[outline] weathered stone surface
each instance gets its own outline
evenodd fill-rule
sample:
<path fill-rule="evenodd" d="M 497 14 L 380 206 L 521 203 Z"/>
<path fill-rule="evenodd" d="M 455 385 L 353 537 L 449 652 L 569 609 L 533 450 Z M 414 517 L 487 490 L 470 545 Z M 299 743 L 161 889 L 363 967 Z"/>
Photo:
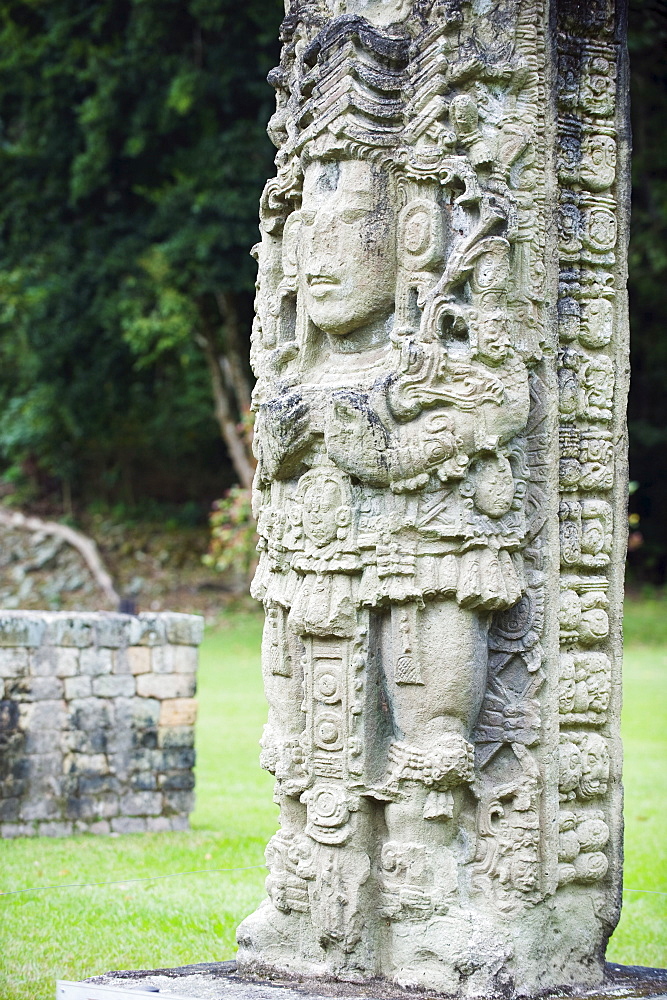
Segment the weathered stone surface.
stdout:
<path fill-rule="evenodd" d="M 166 817 L 149 817 L 146 821 L 148 832 L 167 832 L 172 830 L 171 820 Z"/>
<path fill-rule="evenodd" d="M 187 818 L 194 805 L 194 794 L 190 791 L 181 791 L 165 790 L 164 794 L 165 804 L 165 814 L 172 816 L 172 829 L 188 829 L 188 822 Z"/>
<path fill-rule="evenodd" d="M 144 833 L 147 829 L 147 824 L 146 819 L 138 817 L 122 817 L 111 820 L 111 830 L 116 833 Z"/>
<path fill-rule="evenodd" d="M 21 715 L 25 726 L 34 730 L 47 729 L 63 729 L 66 723 L 66 703 L 64 699 L 50 700 L 36 701 L 32 703 L 24 702 L 21 706 Z"/>
<path fill-rule="evenodd" d="M 168 699 L 189 698 L 194 694 L 195 686 L 195 679 L 192 675 L 156 674 L 141 674 L 136 678 L 137 693 L 143 697 Z"/>
<path fill-rule="evenodd" d="M 45 626 L 45 622 L 42 616 L 26 612 L 0 613 L 0 646 L 15 647 L 37 647 L 41 644 Z"/>
<path fill-rule="evenodd" d="M 111 831 L 110 823 L 106 820 L 99 820 L 89 825 L 88 832 L 95 834 L 109 834 Z"/>
<path fill-rule="evenodd" d="M 189 821 L 189 813 L 192 809 L 194 805 L 194 796 L 190 794 L 190 797 L 185 799 L 185 803 L 189 803 L 189 807 L 186 814 L 175 815 L 170 819 L 171 829 L 175 832 L 183 832 L 189 830 L 190 826 Z"/>
<path fill-rule="evenodd" d="M 193 805 L 194 727 L 197 703 L 193 697 L 198 650 L 185 644 L 188 638 L 202 635 L 201 621 L 195 616 L 162 614 L 136 618 L 126 615 L 5 612 L 0 618 L 0 745 L 0 836 L 66 836 L 73 832 L 114 833 L 187 828 L 187 816 Z"/>
<path fill-rule="evenodd" d="M 128 655 L 128 651 L 127 646 L 121 649 L 117 649 L 112 652 L 112 673 L 118 675 L 125 675 L 133 673 Z"/>
<path fill-rule="evenodd" d="M 98 677 L 93 678 L 92 687 L 94 695 L 109 698 L 122 697 L 127 698 L 131 697 L 135 694 L 137 686 L 133 675 L 103 675 Z"/>
<path fill-rule="evenodd" d="M 157 614 L 151 615 L 147 614 L 132 619 L 130 623 L 130 645 L 139 645 L 156 646 L 164 644 L 166 640 L 166 628 L 161 615 Z"/>
<path fill-rule="evenodd" d="M 46 627 L 46 641 L 51 645 L 84 648 L 92 646 L 95 640 L 94 631 L 94 623 L 90 616 L 84 613 L 76 614 L 60 614 L 54 613 L 45 615 Z"/>
<path fill-rule="evenodd" d="M 68 701 L 79 699 L 84 699 L 92 696 L 92 683 L 91 676 L 83 676 L 67 677 L 65 680 L 65 696 Z"/>
<path fill-rule="evenodd" d="M 130 667 L 131 674 L 139 674 L 148 673 L 151 668 L 151 652 L 150 648 L 143 646 L 131 647 L 127 652 L 127 657 Z"/>
<path fill-rule="evenodd" d="M 188 674 L 194 675 L 195 671 L 193 669 L 193 651 L 196 647 L 181 645 L 173 646 L 173 668 L 174 672 Z"/>
<path fill-rule="evenodd" d="M 95 624 L 96 645 L 100 647 L 117 648 L 125 647 L 130 644 L 130 620 L 127 615 L 106 613 L 98 615 Z"/>
<path fill-rule="evenodd" d="M 114 658 L 112 650 L 110 649 L 95 646 L 95 647 L 81 651 L 80 658 L 80 665 L 79 669 L 81 673 L 95 676 L 99 675 L 110 674 L 113 668 Z"/>
<path fill-rule="evenodd" d="M 154 674 L 169 674 L 174 672 L 174 647 L 170 645 L 157 647 L 152 650 L 151 660 L 152 668 Z"/>
<path fill-rule="evenodd" d="M 70 836 L 73 831 L 72 823 L 68 822 L 59 821 L 55 822 L 42 822 L 38 824 L 37 833 L 40 836 L 61 837 Z M 105 831 L 94 831 L 97 832 L 107 832 Z"/>
<path fill-rule="evenodd" d="M 276 981 L 257 980 L 238 974 L 235 961 L 214 963 L 202 963 L 176 968 L 134 971 L 114 971 L 84 981 L 90 984 L 127 990 L 127 1000 L 132 997 L 134 991 L 151 988 L 159 990 L 160 995 L 192 998 L 192 1000 L 292 1000 L 324 1000 L 328 998 L 347 998 L 351 1000 L 407 1000 L 414 997 L 414 992 L 401 989 L 383 980 L 375 980 L 360 985 L 328 979 L 314 983 L 290 979 L 280 979 Z M 667 996 L 667 970 L 624 966 L 607 963 L 604 968 L 604 980 L 600 987 L 592 991 L 581 990 L 575 994 L 583 1000 L 612 1000 L 621 993 L 628 1000 Z M 57 995 L 64 1000 L 70 1000 L 65 990 Z M 436 995 L 426 991 L 420 994 L 427 999 Z M 549 994 L 545 994 L 544 1000 L 550 1000 Z"/>
<path fill-rule="evenodd" d="M 28 650 L 23 648 L 11 648 L 6 650 L 6 654 L 0 658 L 0 676 L 7 678 L 15 678 L 27 674 L 29 666 L 29 661 Z M 6 642 L 2 644 L 7 647 L 9 643 Z"/>
<path fill-rule="evenodd" d="M 28 755 L 35 754 L 47 754 L 64 749 L 61 739 L 61 731 L 58 729 L 38 728 L 40 729 L 30 729 L 26 732 L 23 744 L 23 752 Z"/>
<path fill-rule="evenodd" d="M 189 698 L 176 698 L 162 700 L 160 712 L 159 723 L 161 728 L 173 726 L 176 727 L 188 726 L 193 724 L 196 713 L 196 703 L 195 699 Z"/>
<path fill-rule="evenodd" d="M 203 618 L 191 615 L 179 614 L 172 614 L 166 625 L 166 636 L 168 642 L 175 645 L 192 646 L 199 646 L 204 636 L 204 622 Z"/>
<path fill-rule="evenodd" d="M 157 736 L 158 742 L 158 746 L 163 748 L 186 747 L 190 747 L 194 746 L 194 731 L 191 725 L 167 725 L 159 727 Z"/>
<path fill-rule="evenodd" d="M 414 0 L 292 3 L 282 27 L 282 64 L 270 74 L 278 104 L 268 130 L 277 147 L 277 176 L 268 183 L 261 201 L 257 314 L 253 337 L 257 470 L 254 497 L 261 541 L 254 593 L 266 606 L 262 665 L 270 713 L 262 742 L 262 762 L 275 776 L 282 827 L 268 845 L 268 900 L 238 928 L 240 969 L 360 979 L 381 975 L 397 983 L 473 997 L 600 982 L 604 945 L 618 918 L 620 874 L 620 623 L 627 481 L 624 420 L 627 373 L 625 278 L 627 178 L 626 68 L 621 8 L 606 0 L 591 6 L 543 0 Z"/>
<path fill-rule="evenodd" d="M 137 792 L 124 796 L 121 800 L 121 810 L 125 816 L 139 816 L 158 815 L 161 813 L 163 806 L 162 796 L 158 793 L 148 792 Z"/>
<path fill-rule="evenodd" d="M 58 700 L 63 698 L 65 690 L 65 686 L 62 680 L 56 677 L 32 677 L 27 685 L 23 696 L 25 700 L 43 701 L 46 700 Z"/>

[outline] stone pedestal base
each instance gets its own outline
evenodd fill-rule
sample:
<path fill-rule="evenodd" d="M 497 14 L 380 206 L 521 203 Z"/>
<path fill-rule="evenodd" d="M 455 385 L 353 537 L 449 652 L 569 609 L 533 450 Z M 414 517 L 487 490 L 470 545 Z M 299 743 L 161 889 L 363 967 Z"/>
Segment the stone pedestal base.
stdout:
<path fill-rule="evenodd" d="M 363 985 L 332 980 L 252 979 L 237 975 L 236 962 L 204 963 L 169 969 L 112 972 L 78 983 L 58 982 L 56 1000 L 135 1000 L 139 997 L 153 995 L 169 997 L 173 1000 L 329 1000 L 335 998 L 354 1000 L 415 1000 L 415 991 L 402 990 L 380 979 L 366 981 Z M 667 1000 L 667 969 L 655 969 L 606 963 L 604 984 L 593 990 L 568 989 L 541 994 L 544 999 L 568 996 L 589 1000 L 634 1000 L 640 998 Z M 443 995 L 428 991 L 419 991 L 419 995 L 426 999 Z"/>

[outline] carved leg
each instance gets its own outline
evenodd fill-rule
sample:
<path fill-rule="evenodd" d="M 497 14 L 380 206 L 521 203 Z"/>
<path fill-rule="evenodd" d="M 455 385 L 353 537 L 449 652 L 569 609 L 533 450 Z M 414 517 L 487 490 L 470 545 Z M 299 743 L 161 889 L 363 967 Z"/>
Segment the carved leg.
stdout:
<path fill-rule="evenodd" d="M 459 608 L 453 601 L 442 601 L 419 608 L 412 606 L 393 608 L 382 624 L 382 665 L 394 736 L 389 752 L 386 782 L 388 790 L 396 792 L 408 782 L 419 782 L 430 790 L 422 808 L 426 819 L 452 817 L 454 807 L 451 790 L 470 782 L 473 772 L 472 732 L 483 700 L 486 682 L 488 616 Z"/>
<path fill-rule="evenodd" d="M 394 739 L 389 750 L 386 789 L 395 798 L 385 806 L 386 839 L 382 849 L 379 866 L 384 917 L 388 919 L 384 940 L 385 954 L 406 982 L 428 978 L 446 955 L 440 951 L 453 932 L 456 938 L 467 933 L 459 927 L 460 902 L 456 840 L 461 812 L 473 774 L 472 732 L 480 709 L 486 684 L 487 619 L 450 601 L 429 604 L 424 608 L 409 606 L 395 608 L 384 623 L 382 657 L 387 697 L 391 705 Z"/>
<path fill-rule="evenodd" d="M 395 730 L 398 738 L 425 749 L 443 734 L 456 732 L 469 740 L 480 709 L 486 685 L 488 615 L 460 608 L 454 601 L 430 602 L 422 608 L 411 607 L 393 609 L 393 618 L 402 614 L 408 627 L 412 616 L 414 635 L 411 642 L 415 662 L 411 672 L 407 672 L 402 663 L 404 651 L 388 621 L 383 654 L 383 664 L 393 708 Z"/>

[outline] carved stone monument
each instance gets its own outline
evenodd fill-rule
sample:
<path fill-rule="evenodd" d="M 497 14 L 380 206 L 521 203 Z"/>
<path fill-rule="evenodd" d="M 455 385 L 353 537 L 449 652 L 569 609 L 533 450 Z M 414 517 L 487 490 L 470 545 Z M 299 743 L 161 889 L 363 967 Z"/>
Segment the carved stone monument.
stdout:
<path fill-rule="evenodd" d="M 255 497 L 262 551 L 253 591 L 267 609 L 262 661 L 270 714 L 262 742 L 262 764 L 274 774 L 282 825 L 268 846 L 267 900 L 239 927 L 239 968 L 360 980 L 380 975 L 398 984 L 469 996 L 523 993 L 601 981 L 605 944 L 618 919 L 621 870 L 620 632 L 627 481 L 624 422 L 627 370 L 625 275 L 627 148 L 622 14 L 606 0 L 294 0 L 282 25 L 282 63 L 269 75 L 278 97 L 269 132 L 278 149 L 277 172 L 262 197 L 257 314 L 254 336 L 258 468 Z"/>

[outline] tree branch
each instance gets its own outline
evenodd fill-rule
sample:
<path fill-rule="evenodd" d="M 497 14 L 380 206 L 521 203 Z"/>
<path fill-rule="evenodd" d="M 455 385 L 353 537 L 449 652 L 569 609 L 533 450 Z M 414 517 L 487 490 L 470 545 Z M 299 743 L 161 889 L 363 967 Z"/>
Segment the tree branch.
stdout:
<path fill-rule="evenodd" d="M 77 530 L 57 522 L 47 521 L 35 516 L 27 516 L 18 511 L 0 507 L 0 523 L 6 527 L 51 535 L 60 538 L 77 550 L 84 560 L 91 574 L 109 602 L 116 607 L 120 604 L 120 596 L 114 586 L 112 578 L 104 565 L 95 541 Z"/>

